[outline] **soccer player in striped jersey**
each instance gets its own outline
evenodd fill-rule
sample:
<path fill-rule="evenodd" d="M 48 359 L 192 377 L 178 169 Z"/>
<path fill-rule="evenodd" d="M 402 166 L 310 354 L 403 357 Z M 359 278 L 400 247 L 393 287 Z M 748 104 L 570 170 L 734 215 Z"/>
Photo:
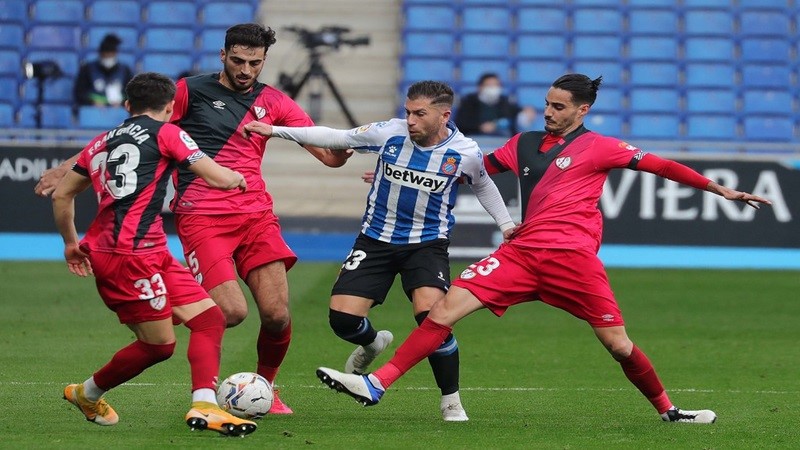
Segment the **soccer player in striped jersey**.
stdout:
<path fill-rule="evenodd" d="M 70 271 L 80 277 L 94 273 L 98 291 L 106 306 L 117 314 L 119 320 L 134 332 L 136 340 L 116 353 L 110 361 L 83 383 L 67 385 L 63 397 L 77 407 L 88 420 L 100 425 L 115 425 L 120 418 L 102 397 L 107 391 L 134 378 L 147 368 L 171 357 L 175 346 L 173 323 L 183 323 L 190 331 L 188 350 L 192 381 L 192 405 L 185 419 L 191 429 L 212 429 L 223 434 L 242 435 L 251 433 L 257 428 L 254 422 L 236 418 L 217 405 L 215 388 L 219 372 L 221 343 L 225 327 L 225 319 L 220 309 L 184 267 L 169 252 L 160 214 L 169 177 L 177 165 L 185 167 L 217 189 L 246 191 L 247 184 L 242 174 L 221 166 L 205 155 L 187 133 L 167 121 L 172 113 L 175 85 L 168 77 L 155 73 L 143 73 L 134 77 L 126 87 L 126 106 L 132 115 L 116 128 L 93 139 L 80 153 L 74 167 L 59 183 L 53 195 L 53 207 L 56 224 L 65 242 L 65 257 Z M 74 221 L 74 197 L 90 186 L 94 188 L 99 203 L 98 212 L 83 239 L 79 243 Z"/>
<path fill-rule="evenodd" d="M 459 132 L 449 120 L 454 98 L 453 90 L 443 82 L 421 81 L 409 87 L 405 106 L 406 118 L 373 123 L 349 130 L 338 130 L 325 127 L 278 127 L 255 121 L 243 127 L 246 134 L 280 137 L 331 149 L 349 149 L 378 155 L 376 174 L 369 193 L 361 230 L 332 290 L 329 315 L 330 325 L 337 336 L 358 346 L 345 363 L 347 373 L 364 373 L 368 365 L 393 341 L 389 330 L 376 331 L 367 317 L 370 308 L 383 302 L 396 276 L 400 274 L 404 291 L 412 303 L 415 319 L 421 323 L 434 303 L 443 297 L 450 286 L 448 253 L 449 237 L 454 222 L 453 211 L 460 179 L 467 183 L 507 237 L 514 225 L 497 188 L 486 172 L 481 151 L 475 142 Z M 448 335 L 429 358 L 441 395 L 440 408 L 444 421 L 468 421 L 459 396 L 458 376 L 459 362 L 457 341 L 453 335 Z"/>
<path fill-rule="evenodd" d="M 484 307 L 500 317 L 511 305 L 538 300 L 566 311 L 590 325 L 598 339 L 620 365 L 624 374 L 649 401 L 665 422 L 714 423 L 717 414 L 710 410 L 682 410 L 674 406 L 647 356 L 628 338 L 622 316 L 601 261 L 597 257 L 602 235 L 602 216 L 597 206 L 609 170 L 625 168 L 644 171 L 758 208 L 758 203 L 771 204 L 767 199 L 719 185 L 684 165 L 646 153 L 625 142 L 589 131 L 582 124 L 596 98 L 601 79 L 592 80 L 583 74 L 567 74 L 554 81 L 546 96 L 544 115 L 546 132 L 518 133 L 502 147 L 485 157 L 485 163 L 492 173 L 512 170 L 520 179 L 523 219 L 510 239 L 487 257 L 464 270 L 443 299 L 433 306 L 428 317 L 400 346 L 389 362 L 370 374 L 358 376 L 323 367 L 317 370 L 317 376 L 331 388 L 348 394 L 364 405 L 373 405 L 379 402 L 386 389 L 419 361 L 435 351 L 451 333 L 455 322 Z"/>

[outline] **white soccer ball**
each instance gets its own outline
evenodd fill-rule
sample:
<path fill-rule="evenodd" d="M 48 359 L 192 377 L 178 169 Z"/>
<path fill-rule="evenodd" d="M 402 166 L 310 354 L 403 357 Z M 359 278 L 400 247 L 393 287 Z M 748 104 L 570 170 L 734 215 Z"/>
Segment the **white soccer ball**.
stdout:
<path fill-rule="evenodd" d="M 245 419 L 258 419 L 267 414 L 273 402 L 273 392 L 271 384 L 263 377 L 255 373 L 247 372 L 232 374 L 218 385 L 217 392 L 217 399 L 219 406 L 228 411 L 235 416 Z"/>

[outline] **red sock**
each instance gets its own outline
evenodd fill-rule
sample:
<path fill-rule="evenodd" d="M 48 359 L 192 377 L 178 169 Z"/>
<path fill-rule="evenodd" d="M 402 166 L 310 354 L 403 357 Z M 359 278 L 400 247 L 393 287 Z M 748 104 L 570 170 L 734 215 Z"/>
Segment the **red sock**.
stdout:
<path fill-rule="evenodd" d="M 221 348 L 221 343 L 226 324 L 225 318 L 219 307 L 214 306 L 204 311 L 185 323 L 185 326 L 191 330 L 189 340 L 187 355 L 190 365 L 192 384 L 192 391 L 203 388 L 215 389 L 219 372 Z"/>
<path fill-rule="evenodd" d="M 146 343 L 138 340 L 119 350 L 106 365 L 93 374 L 94 380 L 98 387 L 106 391 L 134 378 L 148 368 L 169 358 L 174 351 L 175 343 L 159 345 Z"/>
<path fill-rule="evenodd" d="M 267 330 L 263 326 L 260 330 L 257 342 L 257 352 L 258 356 L 257 373 L 267 379 L 270 383 L 274 382 L 281 363 L 284 359 L 290 345 L 292 329 L 290 321 L 285 328 L 277 333 Z"/>
<path fill-rule="evenodd" d="M 663 385 L 659 379 L 652 364 L 644 353 L 634 345 L 630 356 L 626 359 L 620 362 L 623 371 L 626 376 L 645 396 L 657 410 L 659 414 L 666 412 L 672 405 L 666 393 Z"/>
<path fill-rule="evenodd" d="M 414 329 L 406 340 L 399 347 L 392 358 L 387 363 L 372 374 L 379 379 L 384 388 L 387 388 L 412 367 L 431 354 L 440 346 L 451 332 L 452 328 L 435 322 L 427 317 L 418 328 Z"/>

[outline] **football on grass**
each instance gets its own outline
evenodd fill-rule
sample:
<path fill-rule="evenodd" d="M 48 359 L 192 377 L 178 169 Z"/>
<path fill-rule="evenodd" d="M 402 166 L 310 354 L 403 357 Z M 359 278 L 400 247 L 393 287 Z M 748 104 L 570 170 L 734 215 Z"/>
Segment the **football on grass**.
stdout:
<path fill-rule="evenodd" d="M 273 402 L 273 394 L 272 387 L 266 379 L 255 373 L 244 372 L 231 375 L 219 384 L 217 391 L 217 398 L 219 406 L 236 416 L 245 419 L 258 419 L 267 414 Z"/>

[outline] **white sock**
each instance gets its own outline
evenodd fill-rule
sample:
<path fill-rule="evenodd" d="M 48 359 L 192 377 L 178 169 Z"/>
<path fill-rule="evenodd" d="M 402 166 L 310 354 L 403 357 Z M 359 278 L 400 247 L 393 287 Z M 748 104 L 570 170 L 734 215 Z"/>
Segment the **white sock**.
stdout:
<path fill-rule="evenodd" d="M 103 390 L 97 386 L 92 376 L 83 383 L 84 393 L 85 398 L 90 401 L 95 402 L 99 400 L 103 396 L 106 391 Z"/>
<path fill-rule="evenodd" d="M 455 392 L 450 394 L 444 395 L 442 395 L 441 402 L 442 405 L 457 404 L 461 403 L 460 396 L 458 391 Z"/>
<path fill-rule="evenodd" d="M 200 401 L 203 402 L 207 402 L 217 404 L 216 396 L 216 392 L 212 389 L 208 388 L 202 388 L 196 390 L 192 392 L 192 402 L 196 402 Z"/>

